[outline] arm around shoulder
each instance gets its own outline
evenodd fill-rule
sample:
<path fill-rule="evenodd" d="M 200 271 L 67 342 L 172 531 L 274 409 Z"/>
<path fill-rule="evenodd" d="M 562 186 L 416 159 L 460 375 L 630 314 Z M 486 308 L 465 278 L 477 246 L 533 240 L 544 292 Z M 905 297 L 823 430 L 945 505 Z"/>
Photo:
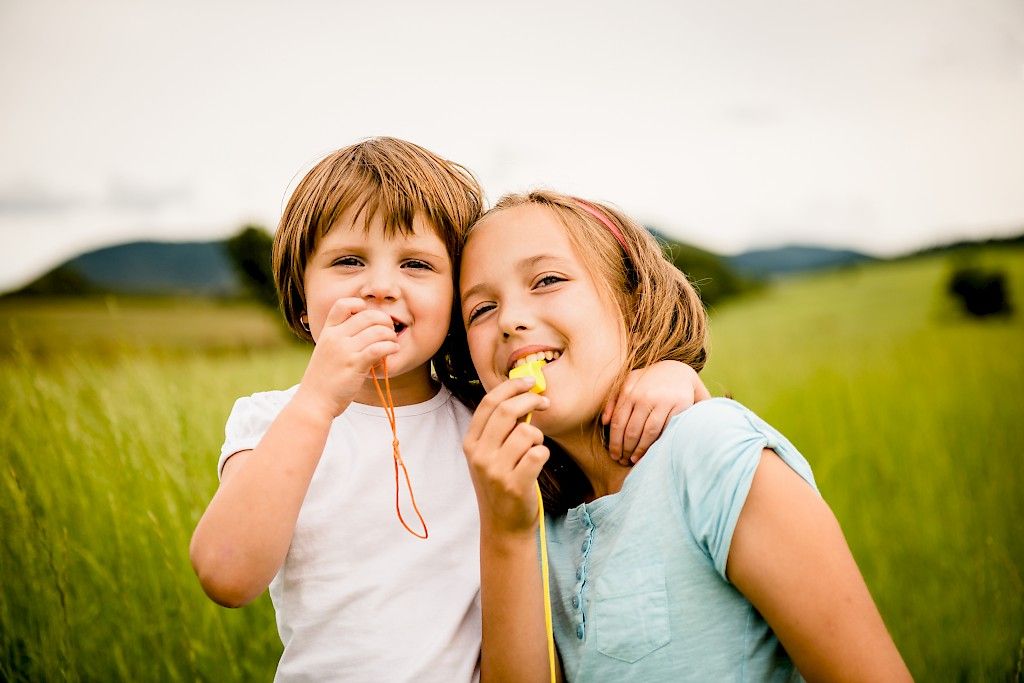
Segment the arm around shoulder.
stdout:
<path fill-rule="evenodd" d="M 763 450 L 732 538 L 727 561 L 728 579 L 749 599 L 769 624 L 806 680 L 842 681 L 899 681 L 912 679 L 885 626 L 848 547 L 834 514 L 814 489 L 770 449 Z"/>

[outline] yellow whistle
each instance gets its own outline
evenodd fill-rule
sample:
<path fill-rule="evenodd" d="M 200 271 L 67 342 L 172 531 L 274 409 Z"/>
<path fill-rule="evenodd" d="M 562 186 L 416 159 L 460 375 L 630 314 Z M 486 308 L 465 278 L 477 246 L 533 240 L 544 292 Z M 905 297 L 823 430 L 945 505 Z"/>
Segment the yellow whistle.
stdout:
<path fill-rule="evenodd" d="M 545 377 L 542 371 L 542 367 L 547 364 L 546 360 L 541 359 L 528 362 L 522 365 L 512 368 L 509 374 L 510 379 L 515 379 L 530 376 L 534 377 L 535 382 L 530 391 L 541 395 L 546 389 L 546 382 Z"/>
<path fill-rule="evenodd" d="M 534 377 L 535 381 L 530 391 L 534 393 L 541 394 L 546 390 L 546 382 L 545 377 L 542 371 L 542 367 L 547 364 L 546 360 L 541 359 L 528 362 L 522 365 L 513 368 L 509 374 L 510 379 L 515 379 L 530 376 Z M 525 423 L 530 425 L 532 418 L 532 412 L 525 417 Z"/>

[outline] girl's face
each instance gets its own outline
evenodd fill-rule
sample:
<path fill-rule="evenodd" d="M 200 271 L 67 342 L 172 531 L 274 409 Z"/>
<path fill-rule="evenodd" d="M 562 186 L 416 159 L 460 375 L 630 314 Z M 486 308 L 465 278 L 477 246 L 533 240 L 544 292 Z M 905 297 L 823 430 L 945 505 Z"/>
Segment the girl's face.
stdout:
<path fill-rule="evenodd" d="M 625 331 L 616 305 L 596 282 L 570 242 L 564 228 L 550 209 L 532 203 L 492 213 L 474 227 L 464 250 L 461 266 L 462 313 L 473 363 L 485 389 L 489 391 L 508 378 L 509 371 L 521 359 L 536 353 L 545 353 L 549 361 L 544 370 L 550 409 L 534 414 L 534 422 L 549 436 L 574 433 L 597 417 L 625 360 Z"/>

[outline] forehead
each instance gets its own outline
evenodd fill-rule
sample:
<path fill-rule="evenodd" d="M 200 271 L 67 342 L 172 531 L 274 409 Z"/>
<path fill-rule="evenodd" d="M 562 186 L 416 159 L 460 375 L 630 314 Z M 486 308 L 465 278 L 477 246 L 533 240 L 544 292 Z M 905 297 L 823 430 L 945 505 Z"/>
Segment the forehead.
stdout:
<path fill-rule="evenodd" d="M 471 231 L 463 252 L 462 271 L 464 277 L 479 277 L 494 271 L 496 267 L 512 267 L 521 259 L 541 255 L 553 256 L 574 262 L 578 260 L 566 230 L 552 210 L 539 205 L 528 204 L 499 211 L 488 216 L 478 223 Z"/>
<path fill-rule="evenodd" d="M 446 245 L 438 228 L 421 213 L 414 214 L 411 222 L 401 224 L 387 220 L 379 211 L 368 218 L 353 208 L 349 208 L 329 228 L 319 241 L 317 251 L 341 244 L 376 243 L 389 241 L 404 242 L 417 247 L 439 249 L 447 255 Z"/>

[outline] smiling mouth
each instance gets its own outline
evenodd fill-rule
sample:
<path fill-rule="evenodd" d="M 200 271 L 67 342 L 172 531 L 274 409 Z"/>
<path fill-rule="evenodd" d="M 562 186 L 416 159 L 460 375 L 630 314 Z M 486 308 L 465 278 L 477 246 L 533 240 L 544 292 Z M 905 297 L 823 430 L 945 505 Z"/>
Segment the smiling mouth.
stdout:
<path fill-rule="evenodd" d="M 517 359 L 509 370 L 513 368 L 519 367 L 531 362 L 543 360 L 549 363 L 556 361 L 561 356 L 562 352 L 555 350 L 549 350 L 542 352 L 537 352 Z"/>
<path fill-rule="evenodd" d="M 396 334 L 401 334 L 408 326 L 405 324 L 398 321 L 393 321 L 394 330 Z"/>

